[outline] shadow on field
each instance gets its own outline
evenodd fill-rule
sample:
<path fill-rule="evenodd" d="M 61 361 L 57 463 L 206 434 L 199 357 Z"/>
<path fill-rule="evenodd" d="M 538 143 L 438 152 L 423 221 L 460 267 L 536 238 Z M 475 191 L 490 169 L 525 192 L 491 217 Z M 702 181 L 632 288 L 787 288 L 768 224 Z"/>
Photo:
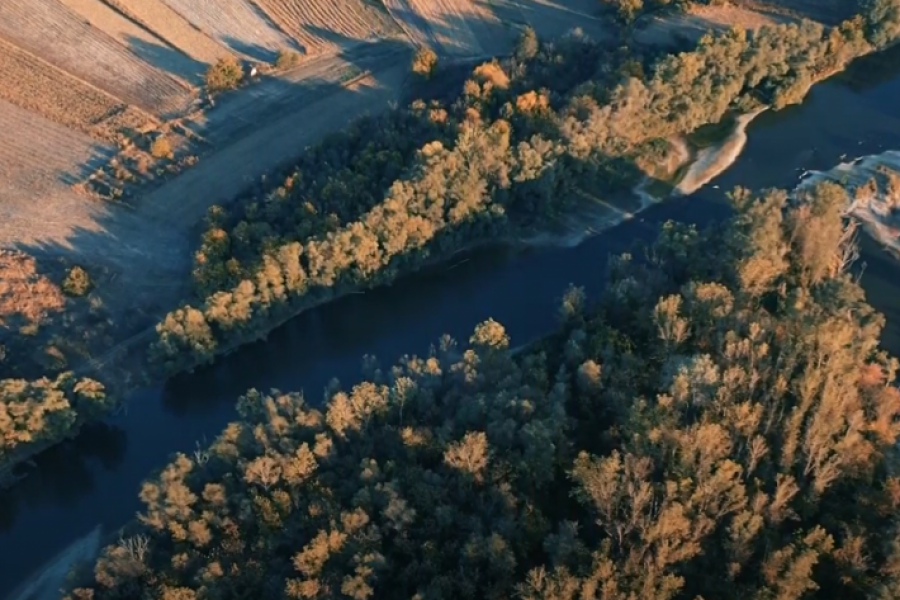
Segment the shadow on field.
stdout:
<path fill-rule="evenodd" d="M 179 50 L 169 46 L 155 44 L 133 36 L 128 36 L 127 41 L 129 49 L 140 58 L 156 68 L 181 78 L 195 85 L 201 84 L 207 67 L 204 63 L 186 55 Z"/>
<path fill-rule="evenodd" d="M 224 36 L 221 40 L 227 47 L 254 60 L 267 63 L 273 63 L 277 56 L 277 52 L 269 48 L 255 44 L 247 42 L 231 36 Z M 293 44 L 290 49 L 300 51 L 302 48 Z"/>
<path fill-rule="evenodd" d="M 600 4 L 593 0 L 473 0 L 481 9 L 493 14 L 500 22 L 520 26 L 530 25 L 541 39 L 553 39 L 561 37 L 577 28 L 592 39 L 603 40 L 615 35 L 617 26 L 601 15 Z"/>

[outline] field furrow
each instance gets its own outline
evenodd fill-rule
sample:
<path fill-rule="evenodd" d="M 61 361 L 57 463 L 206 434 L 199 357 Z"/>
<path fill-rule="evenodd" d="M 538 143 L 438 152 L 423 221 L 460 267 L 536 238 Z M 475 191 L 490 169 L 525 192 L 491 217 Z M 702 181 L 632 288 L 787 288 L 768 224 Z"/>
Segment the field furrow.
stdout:
<path fill-rule="evenodd" d="M 471 0 L 407 0 L 411 8 L 423 16 L 446 54 L 457 56 L 479 55 L 484 53 L 481 46 L 470 27 L 469 22 L 478 18 Z"/>
<path fill-rule="evenodd" d="M 220 43 L 233 50 L 258 60 L 273 61 L 279 49 L 294 48 L 296 44 L 278 29 L 260 9 L 245 0 L 162 0 L 172 9 L 180 14 L 189 22 Z"/>
<path fill-rule="evenodd" d="M 0 86 L 0 98 L 21 108 L 35 112 L 55 122 L 88 134 L 93 134 L 95 125 L 124 105 L 113 98 L 70 76 L 19 48 L 0 40 L 0 80 L 16 84 Z"/>
<path fill-rule="evenodd" d="M 253 0 L 268 14 L 270 18 L 302 44 L 309 53 L 325 51 L 335 46 L 345 46 L 354 42 L 383 36 L 396 35 L 398 31 L 396 25 L 381 11 L 364 3 L 360 0 L 346 0 L 338 4 L 329 0 Z"/>
<path fill-rule="evenodd" d="M 57 0 L 75 13 L 82 17 L 89 23 L 136 54 L 146 62 L 166 72 L 192 82 L 198 82 L 203 73 L 205 65 L 189 57 L 179 50 L 174 48 L 144 27 L 131 20 L 101 0 Z"/>
<path fill-rule="evenodd" d="M 439 53 L 453 57 L 482 55 L 484 52 L 469 23 L 486 17 L 470 0 L 384 0 L 385 6 L 393 17 L 401 26 L 415 44 L 429 46 Z"/>
<path fill-rule="evenodd" d="M 118 98 L 160 115 L 180 110 L 189 100 L 189 90 L 179 81 L 146 63 L 108 36 L 88 24 L 56 0 L 3 0 L 0 4 L 0 36 L 60 68 L 108 92 Z"/>
<path fill-rule="evenodd" d="M 32 221 L 29 215 L 38 216 L 49 224 L 65 221 L 72 215 L 71 210 L 85 210 L 76 208 L 74 198 L 61 207 L 48 206 L 47 199 L 56 195 L 68 196 L 72 195 L 67 182 L 77 175 L 82 165 L 86 170 L 94 162 L 110 155 L 114 149 L 108 146 L 103 146 L 86 136 L 0 99 L 0 131 L 4 132 L 0 146 L 0 220 L 0 244 L 11 241 L 27 241 L 7 235 L 13 222 Z"/>
<path fill-rule="evenodd" d="M 180 50 L 189 57 L 206 64 L 212 64 L 218 59 L 231 53 L 226 48 L 195 28 L 183 18 L 160 0 L 104 0 L 104 2 L 148 29 L 172 46 Z"/>

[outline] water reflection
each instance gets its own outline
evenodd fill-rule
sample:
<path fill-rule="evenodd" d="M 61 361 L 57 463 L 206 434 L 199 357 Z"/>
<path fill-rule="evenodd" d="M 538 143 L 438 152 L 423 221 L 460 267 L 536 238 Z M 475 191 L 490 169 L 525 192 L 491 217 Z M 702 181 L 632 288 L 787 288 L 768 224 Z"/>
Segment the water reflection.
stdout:
<path fill-rule="evenodd" d="M 328 379 L 336 375 L 347 385 L 359 379 L 362 355 L 372 353 L 388 365 L 404 353 L 424 353 L 444 332 L 465 340 L 477 323 L 491 316 L 506 325 L 515 346 L 551 329 L 558 300 L 568 283 L 584 285 L 590 295 L 600 291 L 607 255 L 628 250 L 635 240 L 650 240 L 666 219 L 707 223 L 727 215 L 724 192 L 739 184 L 754 187 L 794 187 L 803 168 L 823 170 L 860 155 L 881 152 L 886 146 L 896 148 L 900 139 L 900 107 L 896 100 L 900 79 L 881 82 L 864 63 L 862 94 L 842 79 L 816 87 L 807 102 L 779 113 L 765 112 L 750 127 L 748 144 L 738 162 L 694 196 L 675 199 L 575 248 L 516 253 L 486 251 L 448 271 L 447 266 L 404 280 L 394 287 L 354 295 L 300 316 L 270 335 L 268 341 L 247 346 L 207 368 L 174 379 L 161 388 L 141 391 L 130 401 L 129 410 L 111 425 L 90 427 L 79 438 L 40 457 L 36 471 L 17 488 L 0 497 L 0 597 L 18 583 L 19 576 L 32 571 L 100 521 L 109 530 L 120 526 L 140 508 L 137 498 L 140 482 L 176 451 L 190 452 L 197 441 L 214 438 L 226 423 L 234 418 L 234 398 L 250 387 L 305 391 L 310 401 L 319 402 Z M 887 315 L 889 328 L 883 342 L 893 353 L 900 354 L 900 282 L 894 262 L 869 240 L 863 242 L 866 270 L 862 280 L 872 304 Z"/>
<path fill-rule="evenodd" d="M 98 465 L 103 471 L 112 472 L 120 465 L 128 449 L 128 438 L 124 430 L 114 425 L 100 423 L 87 426 L 76 439 L 56 446 L 36 458 L 27 478 L 14 488 L 0 492 L 0 531 L 6 531 L 12 526 L 20 509 L 24 507 L 33 509 L 46 505 L 64 508 L 72 507 L 81 499 L 93 492 L 96 477 L 95 469 Z"/>

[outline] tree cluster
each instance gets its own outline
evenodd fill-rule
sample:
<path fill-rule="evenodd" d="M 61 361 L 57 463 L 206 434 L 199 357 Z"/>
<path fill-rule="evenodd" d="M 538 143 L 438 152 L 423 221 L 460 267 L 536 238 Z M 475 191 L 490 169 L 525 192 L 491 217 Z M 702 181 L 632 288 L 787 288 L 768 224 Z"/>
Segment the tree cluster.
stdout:
<path fill-rule="evenodd" d="M 68 439 L 84 421 L 96 419 L 106 414 L 112 406 L 112 400 L 108 397 L 102 384 L 90 378 L 77 378 L 69 371 L 51 378 L 44 377 L 36 380 L 14 379 L 0 379 L 0 488 L 14 481 L 12 467 L 18 462 L 47 447 Z"/>
<path fill-rule="evenodd" d="M 200 303 L 171 311 L 157 327 L 158 337 L 150 352 L 154 363 L 166 373 L 190 368 L 240 344 L 262 337 L 275 325 L 303 309 L 350 290 L 387 283 L 396 277 L 471 246 L 495 240 L 523 225 L 544 224 L 572 208 L 573 188 L 582 187 L 597 193 L 630 189 L 641 174 L 632 161 L 642 153 L 653 152 L 667 138 L 722 119 L 727 112 L 766 103 L 779 107 L 801 100 L 811 85 L 872 48 L 863 16 L 830 30 L 814 23 L 766 28 L 753 35 L 741 30 L 704 38 L 695 50 L 652 62 L 578 38 L 543 46 L 527 31 L 512 59 L 481 64 L 464 86 L 461 97 L 449 108 L 420 102 L 382 118 L 362 122 L 309 153 L 294 175 L 262 201 L 248 202 L 235 216 L 214 208 L 195 264 Z"/>
<path fill-rule="evenodd" d="M 93 583 L 70 592 L 69 600 L 395 599 L 648 600 L 804 600 L 836 598 L 886 600 L 900 594 L 900 491 L 895 444 L 900 433 L 900 391 L 893 385 L 899 363 L 878 348 L 884 319 L 873 311 L 847 267 L 853 256 L 854 226 L 842 219 L 847 194 L 836 185 L 824 185 L 792 200 L 782 191 L 734 192 L 737 217 L 709 232 L 670 222 L 654 244 L 611 261 L 604 294 L 588 308 L 583 292 L 569 289 L 560 305 L 560 327 L 552 336 L 516 354 L 502 325 L 490 320 L 477 326 L 466 346 L 445 338 L 425 357 L 408 356 L 386 370 L 367 357 L 364 381 L 347 389 L 334 380 L 320 409 L 296 393 L 249 391 L 239 402 L 240 421 L 230 424 L 211 446 L 176 458 L 143 486 L 140 522 L 103 552 L 93 571 Z"/>

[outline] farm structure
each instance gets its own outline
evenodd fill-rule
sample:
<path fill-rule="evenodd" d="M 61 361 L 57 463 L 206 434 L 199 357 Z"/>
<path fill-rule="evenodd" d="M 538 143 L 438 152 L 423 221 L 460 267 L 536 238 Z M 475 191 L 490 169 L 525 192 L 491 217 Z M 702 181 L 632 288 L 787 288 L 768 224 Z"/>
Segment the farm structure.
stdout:
<path fill-rule="evenodd" d="M 230 51 L 205 34 L 199 31 L 176 12 L 160 0 L 104 0 L 104 2 L 122 14 L 151 31 L 160 38 L 189 57 L 204 64 L 213 64 L 220 58 L 230 55 Z"/>
<path fill-rule="evenodd" d="M 265 13 L 247 0 L 163 0 L 171 9 L 178 13 L 199 30 L 205 33 L 221 44 L 238 53 L 256 60 L 272 62 L 280 49 L 295 48 L 295 43 L 271 21 Z"/>
<path fill-rule="evenodd" d="M 392 37 L 402 33 L 397 25 L 384 11 L 366 4 L 364 0 L 344 0 L 340 3 L 329 0 L 253 0 L 275 23 L 301 44 L 306 55 L 333 51 L 357 41 L 368 40 L 378 37 Z"/>
<path fill-rule="evenodd" d="M 0 37 L 32 53 L 72 75 L 80 78 L 120 99 L 158 115 L 168 115 L 182 110 L 190 103 L 190 88 L 186 83 L 151 66 L 107 35 L 89 25 L 57 0 L 3 0 L 0 4 Z"/>
<path fill-rule="evenodd" d="M 147 29 L 127 17 L 102 0 L 57 0 L 72 12 L 84 18 L 88 23 L 113 39 L 151 65 L 193 83 L 199 83 L 206 65 L 189 57 Z"/>

